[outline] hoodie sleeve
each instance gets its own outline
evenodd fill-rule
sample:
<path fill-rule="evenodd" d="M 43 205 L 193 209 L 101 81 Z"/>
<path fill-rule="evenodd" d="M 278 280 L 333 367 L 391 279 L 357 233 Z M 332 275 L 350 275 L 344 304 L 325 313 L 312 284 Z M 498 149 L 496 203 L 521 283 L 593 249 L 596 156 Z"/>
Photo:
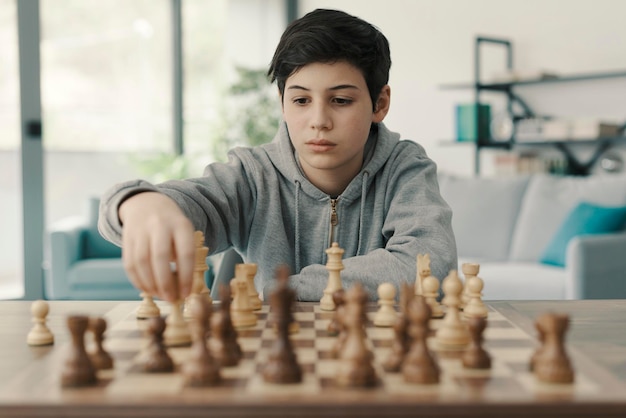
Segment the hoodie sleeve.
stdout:
<path fill-rule="evenodd" d="M 203 177 L 183 180 L 174 180 L 155 185 L 143 180 L 135 180 L 114 185 L 103 195 L 100 203 L 99 230 L 104 237 L 117 245 L 121 244 L 122 227 L 118 215 L 118 209 L 122 202 L 136 194 L 147 191 L 159 192 L 173 199 L 192 222 L 196 230 L 203 230 L 211 253 L 222 251 L 231 246 L 241 246 L 247 239 L 246 233 L 250 230 L 244 225 L 251 221 L 244 215 L 252 212 L 255 202 L 255 186 L 249 175 L 249 170 L 244 162 L 245 158 L 240 158 L 236 153 L 230 152 L 228 163 L 216 163 L 208 165 L 205 169 Z"/>
<path fill-rule="evenodd" d="M 377 299 L 377 287 L 384 282 L 393 283 L 398 290 L 402 281 L 413 283 L 416 277 L 417 269 L 416 264 L 417 254 L 430 254 L 432 275 L 440 279 L 445 278 L 451 270 L 457 268 L 457 254 L 455 240 L 451 225 L 452 211 L 439 192 L 435 163 L 429 159 L 419 145 L 413 143 L 388 162 L 394 168 L 385 180 L 386 188 L 378 188 L 376 193 L 382 193 L 382 204 L 373 206 L 371 216 L 384 216 L 381 233 L 386 238 L 386 245 L 382 248 L 371 249 L 367 254 L 343 258 L 344 269 L 341 273 L 343 288 L 349 288 L 354 282 L 360 282 L 366 289 L 371 299 Z M 299 274 L 292 276 L 291 283 L 301 300 L 319 300 L 328 281 L 328 273 L 324 265 L 317 264 L 304 267 Z M 417 151 L 410 149 L 417 146 Z"/>

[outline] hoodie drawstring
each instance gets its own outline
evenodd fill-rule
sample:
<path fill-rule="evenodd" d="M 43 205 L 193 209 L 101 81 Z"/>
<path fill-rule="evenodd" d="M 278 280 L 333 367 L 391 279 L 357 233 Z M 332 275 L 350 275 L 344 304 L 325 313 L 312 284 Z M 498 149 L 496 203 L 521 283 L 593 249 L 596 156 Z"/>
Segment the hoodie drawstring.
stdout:
<path fill-rule="evenodd" d="M 301 186 L 300 181 L 296 180 L 295 182 L 296 186 L 295 197 L 295 270 L 294 274 L 299 274 L 300 270 L 300 249 L 299 218 L 299 198 L 300 190 Z"/>
<path fill-rule="evenodd" d="M 360 255 L 361 248 L 362 244 L 363 228 L 363 223 L 365 203 L 367 188 L 367 182 L 369 177 L 369 173 L 365 170 L 363 173 L 362 189 L 361 192 L 360 211 L 359 222 L 358 243 L 356 255 Z"/>

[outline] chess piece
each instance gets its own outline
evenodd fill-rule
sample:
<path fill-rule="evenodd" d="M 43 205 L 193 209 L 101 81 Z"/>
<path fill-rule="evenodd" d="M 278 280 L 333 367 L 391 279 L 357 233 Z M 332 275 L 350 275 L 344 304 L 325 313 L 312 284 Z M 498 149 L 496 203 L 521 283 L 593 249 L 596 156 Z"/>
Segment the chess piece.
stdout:
<path fill-rule="evenodd" d="M 464 367 L 474 369 L 487 369 L 491 368 L 491 359 L 489 355 L 483 347 L 483 334 L 487 324 L 487 320 L 483 317 L 470 317 L 467 321 L 471 337 L 471 341 L 461 358 Z"/>
<path fill-rule="evenodd" d="M 63 387 L 80 387 L 93 385 L 97 383 L 96 370 L 89 357 L 86 351 L 85 344 L 85 334 L 87 330 L 89 321 L 88 317 L 80 315 L 74 315 L 67 318 L 67 325 L 71 335 L 71 344 L 68 358 L 64 362 L 61 378 L 61 383 Z"/>
<path fill-rule="evenodd" d="M 540 381 L 548 383 L 557 383 L 562 384 L 573 383 L 574 379 L 574 371 L 565 349 L 564 339 L 569 325 L 569 317 L 566 315 L 550 313 L 540 316 L 537 320 L 538 326 L 542 329 L 545 337 L 543 347 L 540 355 L 535 359 L 534 368 L 535 377 Z"/>
<path fill-rule="evenodd" d="M 148 372 L 155 373 L 174 372 L 174 364 L 172 359 L 167 352 L 163 340 L 166 323 L 162 317 L 154 317 L 148 319 L 147 329 L 146 330 L 149 337 L 149 342 L 141 354 L 139 362 L 143 371 Z"/>
<path fill-rule="evenodd" d="M 423 279 L 422 284 L 423 295 L 425 299 L 426 303 L 428 303 L 431 309 L 431 318 L 442 318 L 444 314 L 443 308 L 437 299 L 439 287 L 440 286 L 439 282 L 437 278 L 431 275 L 429 275 Z"/>
<path fill-rule="evenodd" d="M 191 316 L 191 324 L 192 344 L 189 357 L 183 366 L 182 372 L 185 378 L 186 385 L 194 387 L 213 386 L 217 384 L 221 381 L 219 366 L 207 348 L 206 337 L 208 333 L 209 323 L 212 310 L 212 306 L 202 294 L 193 295 L 189 301 L 188 310 Z"/>
<path fill-rule="evenodd" d="M 320 310 L 331 311 L 336 309 L 333 299 L 333 293 L 342 288 L 341 276 L 340 273 L 344 268 L 342 261 L 342 257 L 344 253 L 344 249 L 340 248 L 337 242 L 333 242 L 330 248 L 326 249 L 327 259 L 326 268 L 328 272 L 328 280 L 326 288 L 324 290 L 324 294 L 320 301 Z"/>
<path fill-rule="evenodd" d="M 257 318 L 253 311 L 248 293 L 248 286 L 245 269 L 243 264 L 237 264 L 235 267 L 235 278 L 232 279 L 230 283 L 232 292 L 234 296 L 230 309 L 231 309 L 231 318 L 233 325 L 236 329 L 243 328 L 252 327 L 257 324 Z"/>
<path fill-rule="evenodd" d="M 289 326 L 293 321 L 292 306 L 295 300 L 295 292 L 288 287 L 289 272 L 288 267 L 283 265 L 278 267 L 276 271 L 277 287 L 272 293 L 270 297 L 271 310 L 275 313 L 275 322 L 277 330 L 277 336 L 271 349 L 265 366 L 262 371 L 263 378 L 266 382 L 286 384 L 289 383 L 297 383 L 302 381 L 302 370 L 300 366 L 297 362 L 297 358 L 289 337 Z"/>
<path fill-rule="evenodd" d="M 400 313 L 396 316 L 396 321 L 393 326 L 394 332 L 394 338 L 392 341 L 391 350 L 383 365 L 383 369 L 387 372 L 399 372 L 405 357 L 410 347 L 411 339 L 408 333 L 409 320 L 408 317 L 408 303 L 412 300 L 414 293 L 414 288 L 405 282 L 403 282 L 400 297 Z"/>
<path fill-rule="evenodd" d="M 213 356 L 221 367 L 227 367 L 234 366 L 238 364 L 243 355 L 241 348 L 237 340 L 237 333 L 232 323 L 230 312 L 231 298 L 230 286 L 220 285 L 219 289 L 220 299 L 220 307 L 219 311 L 212 315 L 210 322 L 211 328 L 211 337 L 209 341 L 209 348 Z"/>
<path fill-rule="evenodd" d="M 145 319 L 155 317 L 157 317 L 161 315 L 159 308 L 154 301 L 152 296 L 145 292 L 143 292 L 139 295 L 142 297 L 142 301 L 139 306 L 136 313 L 136 317 L 139 319 Z"/>
<path fill-rule="evenodd" d="M 473 277 L 476 277 L 479 273 L 480 269 L 480 265 L 477 263 L 463 263 L 461 267 L 463 274 L 465 278 L 464 289 L 461 299 L 461 303 L 458 309 L 465 309 L 465 306 L 469 303 L 470 299 L 470 293 L 468 285 Z"/>
<path fill-rule="evenodd" d="M 33 326 L 27 336 L 27 344 L 31 346 L 39 346 L 52 345 L 54 342 L 54 336 L 46 324 L 46 319 L 49 312 L 49 303 L 43 300 L 36 300 L 31 305 L 31 311 Z"/>
<path fill-rule="evenodd" d="M 254 281 L 255 276 L 257 272 L 257 264 L 253 263 L 246 263 L 242 266 L 247 284 L 248 294 L 250 305 L 254 311 L 260 310 L 262 307 L 262 302 L 259 297 L 259 294 L 256 289 Z"/>
<path fill-rule="evenodd" d="M 429 328 L 428 324 L 431 316 L 431 309 L 422 296 L 415 296 L 408 304 L 409 327 L 408 331 L 411 339 L 411 345 L 402 365 L 402 371 L 405 382 L 421 384 L 435 384 L 439 382 L 440 369 L 428 348 L 427 343 L 428 332 Z"/>
<path fill-rule="evenodd" d="M 166 319 L 166 327 L 163 336 L 165 345 L 169 347 L 182 346 L 186 346 L 191 344 L 191 337 L 189 329 L 182 312 L 181 307 L 182 301 L 178 300 L 171 303 L 169 314 Z M 177 273 L 173 272 L 175 279 L 177 279 Z"/>
<path fill-rule="evenodd" d="M 539 322 L 540 321 L 535 321 L 534 325 L 538 336 L 539 344 L 535 351 L 531 357 L 529 364 L 529 371 L 534 371 L 534 365 L 536 364 L 537 360 L 541 355 L 545 341 L 545 335 L 544 331 Z"/>
<path fill-rule="evenodd" d="M 379 300 L 378 299 L 379 308 L 374 317 L 373 322 L 375 326 L 384 327 L 391 327 L 396 321 L 397 314 L 394 308 L 396 289 L 394 285 L 390 283 L 383 283 L 377 288 Z"/>
<path fill-rule="evenodd" d="M 463 285 L 459 278 L 456 270 L 451 270 L 450 274 L 445 278 L 442 285 L 445 297 L 442 302 L 446 307 L 446 314 L 436 335 L 436 341 L 440 347 L 448 349 L 462 349 L 466 347 L 470 340 L 469 332 L 466 325 L 461 319 L 459 312 L 459 307 Z"/>
<path fill-rule="evenodd" d="M 465 294 L 469 298 L 464 307 L 464 313 L 465 317 L 479 317 L 486 318 L 488 315 L 488 309 L 482 301 L 482 291 L 484 284 L 483 280 L 476 275 L 472 275 L 466 280 L 465 287 Z"/>
<path fill-rule="evenodd" d="M 336 308 L 334 312 L 333 317 L 329 323 L 327 329 L 328 335 L 333 336 L 337 336 L 341 334 L 343 327 L 339 317 L 343 314 L 343 308 L 342 308 L 345 303 L 345 292 L 343 288 L 336 290 L 333 294 L 333 302 Z"/>
<path fill-rule="evenodd" d="M 430 262 L 430 254 L 418 254 L 416 260 L 417 271 L 414 291 L 415 295 L 419 296 L 423 295 L 423 279 L 431 275 Z"/>
<path fill-rule="evenodd" d="M 98 370 L 107 370 L 113 368 L 113 359 L 108 352 L 105 351 L 103 346 L 104 336 L 107 326 L 106 319 L 99 317 L 89 319 L 89 329 L 93 334 L 95 345 L 95 351 L 90 354 L 90 358 L 94 366 Z"/>
<path fill-rule="evenodd" d="M 191 318 L 191 313 L 189 310 L 187 302 L 192 300 L 189 298 L 194 295 L 201 295 L 207 299 L 208 303 L 213 303 L 205 279 L 205 273 L 208 269 L 206 260 L 209 250 L 209 248 L 205 246 L 205 239 L 204 234 L 200 231 L 195 231 L 194 235 L 195 255 L 195 259 L 192 283 L 192 287 L 190 295 L 185 302 L 183 313 L 184 318 Z"/>
<path fill-rule="evenodd" d="M 351 289 L 346 292 L 346 298 L 345 315 L 343 319 L 348 332 L 343 349 L 340 355 L 340 360 L 337 367 L 336 382 L 339 386 L 352 387 L 365 387 L 377 385 L 378 379 L 373 364 L 373 353 L 366 347 L 365 322 L 365 305 L 367 301 L 367 295 L 358 281 Z"/>

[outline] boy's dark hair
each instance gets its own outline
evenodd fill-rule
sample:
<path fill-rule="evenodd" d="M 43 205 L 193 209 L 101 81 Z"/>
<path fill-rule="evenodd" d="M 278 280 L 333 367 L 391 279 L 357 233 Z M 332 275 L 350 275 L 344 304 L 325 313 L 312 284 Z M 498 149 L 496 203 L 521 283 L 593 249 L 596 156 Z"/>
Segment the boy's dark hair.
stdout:
<path fill-rule="evenodd" d="M 317 9 L 294 21 L 287 27 L 281 38 L 269 67 L 268 75 L 272 82 L 276 81 L 282 97 L 287 78 L 303 66 L 314 62 L 328 63 L 346 61 L 360 70 L 364 76 L 374 107 L 383 86 L 387 84 L 391 64 L 389 44 L 386 38 L 377 28 L 361 19 L 341 11 L 321 9 Z"/>

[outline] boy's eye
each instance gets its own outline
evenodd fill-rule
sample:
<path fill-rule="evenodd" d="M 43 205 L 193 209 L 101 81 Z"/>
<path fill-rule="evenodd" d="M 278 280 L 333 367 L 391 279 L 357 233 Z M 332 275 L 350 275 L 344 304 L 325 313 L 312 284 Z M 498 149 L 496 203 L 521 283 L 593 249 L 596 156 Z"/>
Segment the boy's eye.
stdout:
<path fill-rule="evenodd" d="M 303 105 L 308 103 L 308 99 L 306 98 L 295 98 L 291 101 L 295 104 L 299 105 Z"/>
<path fill-rule="evenodd" d="M 348 105 L 352 103 L 354 101 L 351 99 L 337 97 L 332 100 L 337 104 L 342 105 Z"/>

